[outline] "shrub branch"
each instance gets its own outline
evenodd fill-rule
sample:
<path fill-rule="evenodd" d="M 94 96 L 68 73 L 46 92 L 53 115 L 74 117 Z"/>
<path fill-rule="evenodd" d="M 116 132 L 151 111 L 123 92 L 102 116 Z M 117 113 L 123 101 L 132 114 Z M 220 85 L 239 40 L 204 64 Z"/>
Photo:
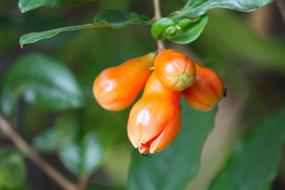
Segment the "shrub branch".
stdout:
<path fill-rule="evenodd" d="M 77 186 L 75 185 L 66 178 L 53 167 L 46 161 L 31 147 L 19 136 L 8 121 L 0 114 L 0 129 L 4 135 L 10 139 L 20 151 L 22 151 L 24 155 L 31 159 L 36 165 L 40 168 L 49 176 L 60 186 L 64 189 L 67 190 L 78 190 Z"/>

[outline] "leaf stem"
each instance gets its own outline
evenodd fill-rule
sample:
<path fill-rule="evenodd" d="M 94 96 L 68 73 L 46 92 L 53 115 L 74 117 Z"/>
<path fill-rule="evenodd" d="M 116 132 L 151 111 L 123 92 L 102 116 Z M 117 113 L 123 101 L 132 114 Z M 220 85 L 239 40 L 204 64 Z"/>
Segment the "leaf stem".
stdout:
<path fill-rule="evenodd" d="M 0 129 L 6 137 L 7 137 L 14 143 L 16 147 L 20 150 L 29 158 L 40 168 L 48 175 L 60 186 L 64 189 L 67 190 L 78 190 L 77 186 L 75 185 L 66 178 L 54 168 L 47 162 L 31 147 L 20 137 L 5 118 L 0 114 Z"/>
<path fill-rule="evenodd" d="M 157 20 L 161 18 L 160 3 L 160 1 L 158 0 L 153 0 L 154 14 L 154 19 Z M 156 42 L 157 44 L 157 48 L 158 52 L 159 52 L 165 49 L 165 45 L 164 44 L 161 40 L 157 40 Z"/>

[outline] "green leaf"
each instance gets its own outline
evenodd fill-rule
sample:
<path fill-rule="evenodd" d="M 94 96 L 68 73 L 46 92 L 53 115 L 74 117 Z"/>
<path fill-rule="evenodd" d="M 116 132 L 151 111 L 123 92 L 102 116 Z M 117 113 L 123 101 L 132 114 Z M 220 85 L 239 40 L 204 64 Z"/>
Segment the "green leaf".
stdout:
<path fill-rule="evenodd" d="M 94 23 L 101 26 L 108 27 L 115 29 L 119 29 L 125 27 L 129 25 L 136 24 L 150 24 L 151 22 L 151 20 L 146 16 L 142 15 L 132 12 L 128 12 L 117 10 L 106 10 L 98 12 L 94 18 Z"/>
<path fill-rule="evenodd" d="M 200 163 L 200 157 L 203 145 L 214 124 L 214 119 L 215 111 L 205 112 L 200 112 L 192 110 L 183 102 L 182 109 L 182 130 L 172 145 L 162 152 L 156 154 L 151 158 L 142 157 L 136 150 L 135 152 L 129 173 L 127 189 L 132 190 L 154 190 L 158 189 L 171 190 L 175 189 L 179 190 L 186 189 L 189 182 L 197 173 Z"/>
<path fill-rule="evenodd" d="M 275 69 L 274 70 L 285 73 L 285 48 L 284 43 L 269 38 L 265 38 L 258 35 L 245 23 L 243 19 L 239 19 L 238 17 L 233 14 L 226 12 L 220 13 L 209 14 L 211 19 L 203 33 L 203 35 L 199 38 L 199 42 L 194 45 L 198 45 L 199 50 L 208 55 L 211 54 L 210 57 L 218 57 L 221 59 L 231 60 L 238 64 L 241 62 L 235 60 L 237 57 L 241 57 L 251 64 L 255 64 L 258 68 L 266 71 Z M 209 47 L 215 47 L 210 49 Z"/>
<path fill-rule="evenodd" d="M 73 3 L 86 2 L 89 0 L 19 0 L 18 2 L 18 6 L 20 10 L 22 13 L 35 9 L 39 7 L 45 6 L 49 6 L 52 7 L 64 4 Z"/>
<path fill-rule="evenodd" d="M 211 185 L 210 190 L 218 190 L 225 189 L 230 190 L 241 189 L 245 190 L 262 189 L 268 188 L 275 177 L 277 173 L 278 166 L 281 155 L 281 151 L 285 140 L 285 110 L 284 110 L 266 119 L 247 133 L 247 134 L 235 148 L 234 152 L 225 169 L 219 174 Z"/>
<path fill-rule="evenodd" d="M 79 30 L 87 29 L 91 29 L 97 27 L 97 26 L 92 23 L 93 24 L 88 24 L 72 26 L 64 27 L 50 30 L 42 32 L 35 32 L 27 34 L 22 35 L 19 40 L 20 46 L 21 48 L 26 44 L 34 43 L 44 39 L 48 39 L 49 38 L 54 37 L 63 32 Z"/>
<path fill-rule="evenodd" d="M 187 17 L 191 17 L 191 18 L 200 16 L 205 14 L 208 10 L 216 8 L 221 8 L 230 9 L 238 11 L 245 12 L 253 11 L 266 5 L 273 2 L 273 0 L 240 0 L 236 1 L 230 0 L 213 0 L 201 1 L 201 0 L 196 2 L 192 1 L 188 2 L 184 8 L 179 11 L 177 11 L 174 15 L 175 18 Z"/>
<path fill-rule="evenodd" d="M 38 136 L 34 139 L 34 144 L 36 148 L 42 151 L 47 153 L 56 152 L 60 150 L 69 143 L 71 143 L 74 138 L 75 138 L 75 134 L 77 133 L 78 129 L 77 123 L 75 119 L 70 117 L 61 117 L 63 118 L 59 118 L 56 122 L 56 126 L 54 128 L 50 129 L 49 129 Z"/>
<path fill-rule="evenodd" d="M 129 25 L 138 24 L 149 24 L 151 23 L 151 19 L 146 16 L 131 12 L 127 12 L 118 10 L 105 10 L 97 13 L 94 18 L 94 23 L 80 25 L 64 27 L 50 30 L 41 32 L 36 32 L 25 34 L 20 37 L 19 42 L 20 46 L 22 47 L 26 44 L 34 43 L 44 39 L 48 39 L 49 38 L 54 37 L 63 32 L 73 31 L 86 29 L 101 28 L 108 27 L 106 28 L 119 29 L 125 27 Z"/>
<path fill-rule="evenodd" d="M 203 16 L 197 21 L 191 24 L 185 28 L 180 32 L 174 35 L 175 36 L 170 36 L 169 39 L 174 42 L 180 44 L 185 44 L 190 43 L 197 39 L 201 34 L 206 26 L 208 22 L 208 16 Z"/>
<path fill-rule="evenodd" d="M 0 109 L 3 113 L 5 115 L 9 115 L 13 112 L 14 108 L 15 105 L 17 100 L 17 96 L 15 92 L 9 87 L 4 87 L 1 92 L 0 97 Z"/>
<path fill-rule="evenodd" d="M 77 108 L 83 104 L 83 96 L 81 92 L 81 89 L 72 73 L 62 64 L 44 55 L 33 53 L 20 58 L 7 73 L 4 80 L 4 89 L 2 92 L 2 97 L 8 96 L 5 93 L 11 94 L 11 89 L 16 97 L 22 96 L 26 102 L 46 110 L 62 110 L 70 108 Z M 15 101 L 12 97 L 8 103 L 9 98 L 1 98 L 1 108 L 7 111 L 8 106 L 12 106 Z M 11 114 L 11 112 L 6 114 Z"/>
<path fill-rule="evenodd" d="M 98 167 L 101 161 L 102 152 L 101 147 L 98 140 L 94 133 L 90 133 L 86 134 L 82 140 L 78 142 L 69 143 L 59 151 L 59 154 L 60 158 L 67 169 L 68 169 L 75 174 L 84 178 L 86 178 L 94 172 Z"/>
<path fill-rule="evenodd" d="M 19 187 L 23 185 L 26 177 L 26 170 L 24 161 L 22 155 L 18 152 L 12 149 L 5 149 L 1 148 L 0 155 L 0 189 L 14 189 Z"/>
<path fill-rule="evenodd" d="M 196 7 L 201 4 L 208 1 L 209 0 L 188 0 L 186 4 L 185 3 L 185 7 Z"/>
<path fill-rule="evenodd" d="M 93 131 L 84 132 L 83 138 L 82 136 L 83 131 L 81 131 L 77 122 L 75 118 L 69 117 L 62 117 L 57 120 L 55 128 L 50 129 L 45 132 L 36 138 L 35 139 L 34 143 L 37 148 L 42 151 L 48 153 L 54 152 L 58 154 L 63 163 L 66 167 L 68 169 L 76 175 L 81 177 L 86 178 L 94 172 L 98 167 L 101 161 L 102 154 L 102 150 L 101 145 Z"/>

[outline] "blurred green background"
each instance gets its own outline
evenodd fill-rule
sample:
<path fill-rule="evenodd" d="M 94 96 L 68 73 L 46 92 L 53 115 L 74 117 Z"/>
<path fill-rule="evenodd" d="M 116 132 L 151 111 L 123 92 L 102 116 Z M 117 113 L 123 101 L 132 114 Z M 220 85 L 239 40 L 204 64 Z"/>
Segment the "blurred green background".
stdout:
<path fill-rule="evenodd" d="M 156 44 L 150 34 L 149 26 L 137 25 L 118 30 L 106 29 L 96 29 L 65 33 L 53 38 L 20 48 L 18 41 L 21 35 L 35 31 L 42 31 L 54 28 L 91 22 L 95 13 L 103 9 L 130 10 L 153 17 L 152 1 L 110 0 L 100 1 L 95 0 L 79 4 L 70 4 L 53 8 L 45 7 L 21 14 L 16 1 L 0 0 L 0 83 L 2 112 L 15 128 L 19 134 L 39 151 L 42 156 L 71 180 L 86 183 L 86 188 L 91 189 L 178 190 L 182 189 L 201 190 L 211 189 L 218 190 L 285 190 L 285 161 L 283 144 L 285 137 L 285 97 L 285 25 L 275 3 L 251 13 L 240 13 L 222 10 L 209 11 L 209 22 L 199 39 L 188 45 L 177 45 L 166 41 L 167 47 L 183 52 L 220 73 L 228 90 L 228 96 L 221 101 L 216 115 L 216 110 L 208 112 L 197 112 L 183 104 L 183 130 L 170 148 L 150 158 L 143 157 L 134 150 L 128 140 L 126 132 L 127 120 L 129 109 L 121 112 L 108 112 L 99 107 L 92 94 L 92 83 L 96 76 L 105 68 L 119 64 L 128 59 L 156 50 Z M 52 190 L 61 189 L 46 174 L 18 151 L 8 139 L 2 136 L 0 143 L 0 189 L 29 189 Z M 166 15 L 184 5 L 184 1 L 162 0 L 162 14 Z"/>

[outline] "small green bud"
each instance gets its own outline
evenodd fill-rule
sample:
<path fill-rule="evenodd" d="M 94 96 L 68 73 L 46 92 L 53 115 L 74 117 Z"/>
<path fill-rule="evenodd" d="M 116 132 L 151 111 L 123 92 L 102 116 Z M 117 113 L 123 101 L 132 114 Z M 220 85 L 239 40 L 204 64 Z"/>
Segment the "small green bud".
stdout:
<path fill-rule="evenodd" d="M 181 27 L 177 25 L 176 26 L 172 26 L 166 29 L 163 35 L 163 38 L 167 38 L 174 35 L 178 32 L 181 31 Z"/>
<path fill-rule="evenodd" d="M 190 24 L 194 22 L 192 20 L 187 18 L 182 18 L 184 19 L 179 20 L 178 25 L 179 26 L 183 29 L 190 25 Z"/>
<path fill-rule="evenodd" d="M 158 20 L 152 25 L 151 32 L 152 36 L 156 39 L 162 38 L 165 37 L 165 34 L 164 34 L 167 29 L 171 27 L 175 27 L 176 25 L 176 24 L 171 18 L 165 17 L 166 18 L 162 18 Z"/>

